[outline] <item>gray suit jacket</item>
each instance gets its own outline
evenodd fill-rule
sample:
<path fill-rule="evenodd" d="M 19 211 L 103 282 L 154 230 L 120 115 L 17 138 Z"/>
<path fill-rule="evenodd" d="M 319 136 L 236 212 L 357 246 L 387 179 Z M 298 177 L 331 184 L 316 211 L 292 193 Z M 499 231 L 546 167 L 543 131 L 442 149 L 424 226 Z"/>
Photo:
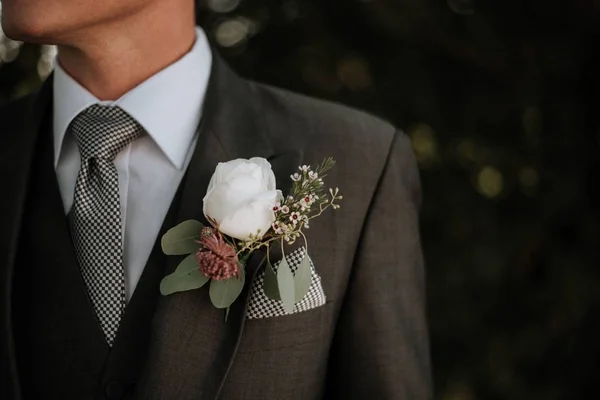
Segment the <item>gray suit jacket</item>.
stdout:
<path fill-rule="evenodd" d="M 325 181 L 343 192 L 342 209 L 316 218 L 307 232 L 311 255 L 328 301 L 319 307 L 291 315 L 253 319 L 246 318 L 250 295 L 247 287 L 232 308 L 226 322 L 222 312 L 211 307 L 206 288 L 161 298 L 153 319 L 147 361 L 136 390 L 139 399 L 340 399 L 427 399 L 431 397 L 428 343 L 425 314 L 424 275 L 418 224 L 420 193 L 418 174 L 408 138 L 389 124 L 369 114 L 241 79 L 216 56 L 197 145 L 185 182 L 178 219 L 202 219 L 202 199 L 216 163 L 236 158 L 265 157 L 272 163 L 279 186 L 284 188 L 298 165 L 319 163 L 324 157 L 333 156 L 338 162 Z M 50 91 L 48 83 L 40 92 L 0 109 L 0 180 L 3 189 L 0 198 L 0 398 L 18 398 L 19 391 L 11 312 L 12 288 L 16 251 L 35 138 Z M 249 286 L 262 269 L 265 255 L 258 252 L 250 259 L 246 281 Z M 167 272 L 176 266 L 173 260 Z"/>

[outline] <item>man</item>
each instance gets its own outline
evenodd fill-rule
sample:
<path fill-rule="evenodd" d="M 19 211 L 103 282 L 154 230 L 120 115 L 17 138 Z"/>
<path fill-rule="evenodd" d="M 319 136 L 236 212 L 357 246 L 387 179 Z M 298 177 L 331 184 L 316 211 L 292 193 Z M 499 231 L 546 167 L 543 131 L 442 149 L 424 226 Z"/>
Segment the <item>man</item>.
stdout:
<path fill-rule="evenodd" d="M 387 123 L 361 112 L 245 80 L 235 75 L 211 49 L 202 30 L 195 27 L 193 0 L 3 0 L 2 26 L 9 38 L 59 45 L 58 66 L 39 92 L 0 108 L 0 183 L 0 398 L 5 399 L 319 399 L 426 399 L 430 397 L 429 360 L 424 308 L 423 265 L 419 241 L 417 212 L 420 201 L 418 175 L 408 139 Z M 159 281 L 174 269 L 174 257 L 167 258 L 160 250 L 160 236 L 171 227 L 188 218 L 203 220 L 202 199 L 217 163 L 240 158 L 262 157 L 271 161 L 279 187 L 283 188 L 300 165 L 314 165 L 330 155 L 338 162 L 327 178 L 328 185 L 340 187 L 344 197 L 341 210 L 320 216 L 307 232 L 312 259 L 327 302 L 302 312 L 260 318 L 248 311 L 262 307 L 249 294 L 265 269 L 259 261 L 249 262 L 245 289 L 225 320 L 223 312 L 212 306 L 205 288 L 160 297 Z"/>

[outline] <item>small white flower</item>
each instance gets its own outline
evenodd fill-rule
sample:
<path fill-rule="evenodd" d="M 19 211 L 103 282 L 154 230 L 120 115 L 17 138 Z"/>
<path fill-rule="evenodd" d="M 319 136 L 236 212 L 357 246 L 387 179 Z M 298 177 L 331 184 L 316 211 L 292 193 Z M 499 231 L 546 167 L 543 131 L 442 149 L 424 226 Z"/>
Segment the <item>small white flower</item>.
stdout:
<path fill-rule="evenodd" d="M 290 175 L 290 178 L 295 182 L 300 181 L 301 177 L 302 176 L 298 173 L 293 173 L 295 174 Z"/>
<path fill-rule="evenodd" d="M 310 170 L 310 166 L 306 165 L 301 165 L 303 166 L 299 166 L 299 169 L 303 172 L 308 172 Z"/>
<path fill-rule="evenodd" d="M 295 226 L 297 224 L 300 219 L 301 221 L 301 217 L 300 213 L 296 212 L 292 212 L 289 218 Z"/>
<path fill-rule="evenodd" d="M 313 194 L 310 194 L 305 196 L 302 200 L 300 200 L 299 204 L 303 212 L 304 211 L 310 208 L 318 197 Z"/>
<path fill-rule="evenodd" d="M 280 203 L 277 203 L 273 208 L 273 212 L 275 212 L 275 213 L 280 211 L 281 209 Z"/>
<path fill-rule="evenodd" d="M 272 224 L 272 227 L 275 233 L 279 235 L 283 234 L 284 233 L 284 229 L 283 229 L 282 225 L 281 225 L 277 222 L 276 222 Z"/>
<path fill-rule="evenodd" d="M 284 214 L 288 214 L 290 211 L 288 206 L 282 206 L 281 208 L 281 212 Z"/>
<path fill-rule="evenodd" d="M 318 178 L 318 173 L 314 171 L 310 171 L 309 170 L 308 175 L 311 181 L 313 181 Z"/>

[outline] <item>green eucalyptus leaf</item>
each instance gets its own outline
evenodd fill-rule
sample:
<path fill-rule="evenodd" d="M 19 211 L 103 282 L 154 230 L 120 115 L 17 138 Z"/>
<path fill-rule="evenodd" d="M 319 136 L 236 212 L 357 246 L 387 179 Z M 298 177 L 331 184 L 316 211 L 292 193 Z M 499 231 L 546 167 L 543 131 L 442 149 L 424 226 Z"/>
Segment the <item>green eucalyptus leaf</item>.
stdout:
<path fill-rule="evenodd" d="M 209 293 L 212 304 L 217 308 L 227 308 L 237 299 L 243 288 L 245 280 L 245 272 L 243 267 L 240 267 L 240 274 L 239 278 L 234 277 L 226 280 L 212 280 L 210 286 Z"/>
<path fill-rule="evenodd" d="M 203 274 L 200 270 L 194 253 L 184 258 L 173 273 L 163 278 L 160 284 L 160 291 L 162 295 L 167 295 L 178 292 L 196 289 L 201 287 L 208 282 L 209 278 Z"/>
<path fill-rule="evenodd" d="M 295 303 L 295 291 L 294 278 L 291 270 L 287 261 L 284 256 L 281 261 L 278 267 L 277 272 L 277 278 L 279 291 L 285 312 L 289 314 L 293 312 Z"/>
<path fill-rule="evenodd" d="M 310 260 L 306 252 L 294 276 L 295 292 L 295 303 L 300 302 L 308 292 L 310 287 L 311 281 L 311 273 Z"/>
<path fill-rule="evenodd" d="M 187 220 L 170 229 L 162 236 L 161 245 L 163 252 L 168 255 L 183 255 L 197 252 L 199 245 L 196 241 L 200 239 L 201 231 L 203 224 L 195 220 Z"/>
<path fill-rule="evenodd" d="M 279 292 L 277 276 L 272 266 L 268 261 L 265 267 L 264 283 L 263 288 L 266 296 L 273 300 L 280 301 L 281 299 Z"/>

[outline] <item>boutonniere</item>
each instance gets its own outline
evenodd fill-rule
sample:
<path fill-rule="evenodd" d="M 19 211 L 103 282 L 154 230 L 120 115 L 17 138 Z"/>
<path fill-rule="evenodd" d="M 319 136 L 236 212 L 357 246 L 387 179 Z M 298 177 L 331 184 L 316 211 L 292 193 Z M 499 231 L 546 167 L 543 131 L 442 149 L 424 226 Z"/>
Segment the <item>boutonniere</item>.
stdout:
<path fill-rule="evenodd" d="M 309 290 L 311 277 L 310 262 L 308 256 L 308 242 L 304 231 L 309 228 L 310 222 L 329 208 L 339 209 L 338 201 L 342 199 L 337 188 L 326 190 L 324 182 L 327 171 L 333 167 L 336 161 L 329 157 L 313 169 L 305 164 L 289 176 L 293 183 L 290 193 L 285 195 L 276 188 L 275 176 L 267 159 L 258 158 L 238 159 L 218 164 L 209 184 L 207 192 L 203 200 L 203 212 L 210 226 L 206 226 L 195 220 L 184 221 L 164 234 L 161 240 L 163 252 L 168 255 L 187 255 L 173 273 L 163 278 L 160 287 L 161 294 L 168 295 L 177 292 L 197 289 L 210 282 L 209 295 L 214 307 L 226 309 L 237 299 L 245 284 L 246 264 L 251 254 L 261 248 L 266 248 L 266 260 L 264 286 L 265 295 L 281 301 L 287 313 L 292 313 L 295 304 L 301 300 Z M 303 240 L 305 247 L 304 258 L 294 274 L 285 258 L 285 244 L 292 244 L 297 240 Z M 283 257 L 276 272 L 270 262 L 269 248 L 280 245 Z"/>

